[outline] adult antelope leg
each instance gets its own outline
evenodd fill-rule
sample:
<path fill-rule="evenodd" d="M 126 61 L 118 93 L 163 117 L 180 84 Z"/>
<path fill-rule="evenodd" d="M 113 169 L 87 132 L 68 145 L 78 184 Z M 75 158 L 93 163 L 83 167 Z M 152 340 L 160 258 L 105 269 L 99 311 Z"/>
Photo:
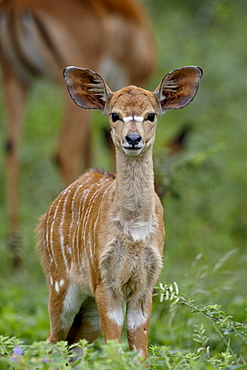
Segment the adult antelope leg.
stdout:
<path fill-rule="evenodd" d="M 79 166 L 83 158 L 84 167 L 83 170 L 87 169 L 90 165 L 91 161 L 91 150 L 89 136 L 90 138 L 90 116 L 91 112 L 86 110 L 80 110 L 73 102 L 66 92 L 65 101 L 66 106 L 64 123 L 59 140 L 56 158 L 57 158 L 58 165 L 64 180 L 67 185 L 71 183 L 78 176 Z"/>
<path fill-rule="evenodd" d="M 20 79 L 17 78 L 15 72 L 14 74 L 10 68 L 7 73 L 3 75 L 3 86 L 5 93 L 5 99 L 7 119 L 8 123 L 7 128 L 7 139 L 6 144 L 7 156 L 6 160 L 7 174 L 7 200 L 10 220 L 9 239 L 9 244 L 12 251 L 12 262 L 14 267 L 17 268 L 20 266 L 21 260 L 20 254 L 18 249 L 19 245 L 18 240 L 19 223 L 18 216 L 18 194 L 19 172 L 19 146 L 24 118 L 26 101 L 28 88 L 28 84 L 23 83 Z"/>

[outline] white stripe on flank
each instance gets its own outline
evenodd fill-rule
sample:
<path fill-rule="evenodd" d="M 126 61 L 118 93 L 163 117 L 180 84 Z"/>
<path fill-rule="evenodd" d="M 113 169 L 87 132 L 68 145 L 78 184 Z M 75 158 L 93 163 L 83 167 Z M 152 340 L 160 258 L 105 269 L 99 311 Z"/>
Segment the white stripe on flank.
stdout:
<path fill-rule="evenodd" d="M 85 189 L 81 195 L 80 199 L 79 210 L 75 227 L 75 231 L 74 242 L 75 240 L 74 246 L 75 250 L 74 251 L 77 255 L 78 266 L 82 263 L 81 259 L 81 255 L 83 251 L 83 248 L 85 248 L 85 236 L 82 232 L 82 231 L 84 227 L 84 215 L 85 217 L 84 211 L 85 203 L 90 193 L 90 187 L 86 189 Z M 83 239 L 84 243 L 82 245 L 82 241 Z"/>
<path fill-rule="evenodd" d="M 61 288 L 64 284 L 65 282 L 62 278 L 59 283 L 59 284 Z"/>
<path fill-rule="evenodd" d="M 62 203 L 64 195 L 72 188 L 73 184 L 70 185 L 70 186 L 61 193 L 56 207 L 54 212 L 53 217 L 50 228 L 50 242 L 49 244 L 51 249 L 51 253 L 53 257 L 54 262 L 57 268 L 58 264 L 55 257 L 54 248 L 54 242 L 53 238 L 54 228 L 54 224 L 57 219 L 57 213 L 59 212 L 60 204 Z M 50 212 L 52 212 L 53 208 L 52 206 L 49 211 Z M 47 240 L 49 240 L 49 238 L 47 235 Z M 49 218 L 49 213 L 48 216 Z M 48 232 L 48 227 L 47 230 Z"/>
<path fill-rule="evenodd" d="M 58 265 L 55 256 L 53 245 L 53 230 L 54 226 L 55 218 L 53 218 L 50 228 L 48 226 L 47 229 L 46 236 L 47 248 L 48 250 L 48 245 L 50 250 L 51 255 L 50 257 L 50 261 L 51 265 L 53 262 L 57 268 Z M 52 208 L 50 208 L 51 209 L 47 212 L 50 212 L 52 211 Z M 49 218 L 49 213 L 48 213 L 47 218 Z"/>
<path fill-rule="evenodd" d="M 80 225 L 80 220 L 82 207 L 81 204 L 81 199 L 82 197 L 79 199 L 80 203 L 80 205 L 76 207 L 78 207 L 78 212 L 76 215 L 75 208 L 75 204 L 78 203 L 77 196 L 78 198 L 78 194 L 82 187 L 84 187 L 87 181 L 83 181 L 83 182 L 78 185 L 78 187 L 75 183 L 76 189 L 73 195 L 71 207 L 71 219 L 68 237 L 70 243 L 67 247 L 67 251 L 71 256 L 73 250 L 74 254 L 77 253 L 77 258 L 78 264 L 80 263 L 78 249 L 78 242 L 77 242 L 79 238 L 78 233 L 78 229 L 79 229 L 78 225 Z M 75 254 L 74 257 L 75 259 Z"/>
<path fill-rule="evenodd" d="M 87 236 L 88 240 L 87 240 L 89 248 L 90 256 L 91 260 L 93 258 L 92 241 L 91 230 L 92 232 L 92 224 L 94 221 L 92 215 L 92 211 L 97 201 L 97 198 L 102 189 L 102 181 L 103 183 L 107 180 L 103 177 L 96 183 L 92 184 L 92 187 L 95 188 L 93 194 L 90 194 L 90 200 L 84 218 L 85 222 L 83 227 L 84 231 L 83 236 L 84 234 L 84 241 L 85 239 L 85 231 L 87 231 Z"/>
<path fill-rule="evenodd" d="M 69 240 L 71 240 L 72 236 L 72 231 L 74 227 L 74 223 L 78 223 L 79 221 L 79 216 L 75 221 L 75 201 L 77 201 L 77 195 L 81 188 L 85 186 L 85 180 L 84 182 L 79 184 L 76 188 L 76 190 L 73 195 L 71 207 L 71 221 L 69 231 Z M 79 208 L 79 215 L 80 213 L 80 209 L 82 208 Z"/>
<path fill-rule="evenodd" d="M 99 206 L 98 211 L 97 217 L 94 223 L 94 227 L 93 240 L 93 252 L 95 256 L 96 246 L 96 234 L 97 226 L 101 209 L 102 204 L 105 196 L 107 192 L 108 192 L 111 187 L 115 182 L 110 179 L 109 179 L 108 183 L 107 181 L 107 186 L 102 195 Z M 109 181 L 113 181 L 112 182 L 111 184 L 108 184 Z"/>
<path fill-rule="evenodd" d="M 61 219 L 58 230 L 60 238 L 60 243 L 63 259 L 66 269 L 67 273 L 68 271 L 68 262 L 65 253 L 64 233 L 64 224 L 66 212 L 66 209 L 69 195 L 72 187 L 69 187 L 65 193 L 66 195 L 64 200 L 63 201 L 63 206 Z"/>
<path fill-rule="evenodd" d="M 59 287 L 59 284 L 56 280 L 55 285 L 55 290 L 58 294 L 60 289 Z"/>
<path fill-rule="evenodd" d="M 80 257 L 80 251 L 82 248 L 80 234 L 81 227 L 83 222 L 82 218 L 84 210 L 84 204 L 87 199 L 88 195 L 90 191 L 90 188 L 82 189 L 81 194 L 78 194 L 82 188 L 84 188 L 89 181 L 87 177 L 85 178 L 79 178 L 74 184 L 74 188 L 75 190 L 73 195 L 71 207 L 71 218 L 70 225 L 68 233 L 69 237 L 70 245 L 67 245 L 67 253 L 72 254 L 73 252 L 73 257 L 76 262 L 77 260 L 79 266 L 81 262 Z"/>

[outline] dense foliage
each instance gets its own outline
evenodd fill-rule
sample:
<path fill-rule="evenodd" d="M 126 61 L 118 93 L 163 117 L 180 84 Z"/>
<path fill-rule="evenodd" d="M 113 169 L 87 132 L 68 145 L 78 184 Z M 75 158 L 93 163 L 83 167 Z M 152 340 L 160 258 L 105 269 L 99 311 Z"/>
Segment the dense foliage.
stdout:
<path fill-rule="evenodd" d="M 173 69 L 187 65 L 198 65 L 205 71 L 197 97 L 191 105 L 180 111 L 171 111 L 160 117 L 154 154 L 157 184 L 165 210 L 166 240 L 163 271 L 154 296 L 154 306 L 149 338 L 151 369 L 247 369 L 246 326 L 246 266 L 247 260 L 246 239 L 247 132 L 246 128 L 247 70 L 247 36 L 246 21 L 247 3 L 242 0 L 206 0 L 202 1 L 188 0 L 145 0 L 152 19 L 157 46 L 158 62 L 157 71 L 147 87 L 152 88 L 156 87 L 163 75 Z M 40 217 L 63 187 L 59 174 L 51 159 L 55 149 L 62 111 L 60 90 L 44 81 L 34 85 L 28 109 L 21 151 L 21 180 L 20 184 L 22 252 L 24 263 L 23 269 L 18 273 L 13 273 L 9 262 L 10 252 L 6 246 L 8 228 L 5 195 L 4 149 L 0 158 L 0 323 L 0 368 L 29 369 L 51 369 L 57 366 L 64 369 L 69 357 L 65 344 L 61 343 L 56 352 L 50 353 L 51 347 L 44 342 L 49 329 L 47 309 L 47 288 L 35 249 L 34 231 Z M 127 352 L 120 354 L 120 346 L 113 342 L 108 348 L 101 339 L 92 347 L 82 342 L 85 369 L 110 369 L 113 363 L 116 369 L 144 368 L 145 364 L 131 361 L 137 355 Z M 102 115 L 95 113 L 93 129 L 94 164 L 105 169 L 112 169 L 112 162 L 101 135 L 102 127 L 107 127 L 107 121 Z M 167 144 L 185 128 L 186 134 L 182 151 L 168 157 Z M 3 110 L 3 98 L 0 102 L 0 141 L 3 149 L 5 133 Z"/>

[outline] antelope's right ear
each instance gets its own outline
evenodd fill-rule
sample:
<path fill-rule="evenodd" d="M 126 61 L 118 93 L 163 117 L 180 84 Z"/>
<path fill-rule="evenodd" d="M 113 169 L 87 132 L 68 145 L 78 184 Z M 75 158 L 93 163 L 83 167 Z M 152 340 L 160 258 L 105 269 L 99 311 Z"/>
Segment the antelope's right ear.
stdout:
<path fill-rule="evenodd" d="M 103 112 L 105 110 L 105 106 L 107 102 L 111 96 L 112 92 L 110 88 L 106 85 L 103 79 L 95 72 L 88 69 L 74 67 L 72 66 L 64 69 L 63 75 L 67 86 L 68 91 L 71 97 L 77 105 L 85 109 L 98 109 Z"/>

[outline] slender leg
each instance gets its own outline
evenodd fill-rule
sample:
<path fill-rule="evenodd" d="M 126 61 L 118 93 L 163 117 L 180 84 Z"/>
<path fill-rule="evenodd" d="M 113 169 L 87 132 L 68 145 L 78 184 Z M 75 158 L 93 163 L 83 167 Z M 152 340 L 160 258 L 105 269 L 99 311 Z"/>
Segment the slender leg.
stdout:
<path fill-rule="evenodd" d="M 57 153 L 57 161 L 64 180 L 67 185 L 74 181 L 78 175 L 80 163 L 84 164 L 84 169 L 90 167 L 91 163 L 90 131 L 90 112 L 86 110 L 83 110 L 76 106 L 66 91 L 65 102 L 65 118 L 59 141 Z"/>
<path fill-rule="evenodd" d="M 139 350 L 140 354 L 145 357 L 148 356 L 148 332 L 151 314 L 152 308 L 152 295 L 150 294 L 146 301 L 136 302 L 129 302 L 127 305 L 127 333 L 130 350 L 136 349 Z"/>
<path fill-rule="evenodd" d="M 81 290 L 75 283 L 71 283 L 64 277 L 59 281 L 54 280 L 52 285 L 50 286 L 49 301 L 50 328 L 50 333 L 48 339 L 51 343 L 56 343 L 57 341 L 66 340 L 67 337 L 75 318 L 79 311 L 82 304 L 86 297 L 86 296 Z"/>
<path fill-rule="evenodd" d="M 17 268 L 20 266 L 21 260 L 17 239 L 19 227 L 18 210 L 18 194 L 19 172 L 19 146 L 25 111 L 27 94 L 28 88 L 28 84 L 23 83 L 8 67 L 8 72 L 5 72 L 3 67 L 3 82 L 5 97 L 7 120 L 7 139 L 6 143 L 7 155 L 6 161 L 7 185 L 7 201 L 10 223 L 10 229 L 9 233 L 10 237 L 10 247 L 12 251 L 13 266 Z"/>
<path fill-rule="evenodd" d="M 58 297 L 52 290 L 52 288 L 51 287 L 49 298 L 49 305 L 50 327 L 50 332 L 48 337 L 47 340 L 52 343 L 55 343 L 62 340 L 66 340 L 67 335 L 69 331 L 70 327 L 64 323 L 62 319 L 62 315 L 64 311 L 64 302 L 66 294 L 66 293 L 63 294 Z M 70 319 L 73 322 L 74 317 Z"/>
<path fill-rule="evenodd" d="M 109 292 L 105 290 L 105 289 L 102 283 L 96 287 L 95 295 L 95 299 L 97 303 L 98 308 L 100 317 L 100 325 L 106 342 L 109 340 L 117 340 L 120 344 L 121 340 L 121 337 L 124 318 L 124 314 L 123 307 L 120 301 L 115 300 L 110 294 Z"/>

